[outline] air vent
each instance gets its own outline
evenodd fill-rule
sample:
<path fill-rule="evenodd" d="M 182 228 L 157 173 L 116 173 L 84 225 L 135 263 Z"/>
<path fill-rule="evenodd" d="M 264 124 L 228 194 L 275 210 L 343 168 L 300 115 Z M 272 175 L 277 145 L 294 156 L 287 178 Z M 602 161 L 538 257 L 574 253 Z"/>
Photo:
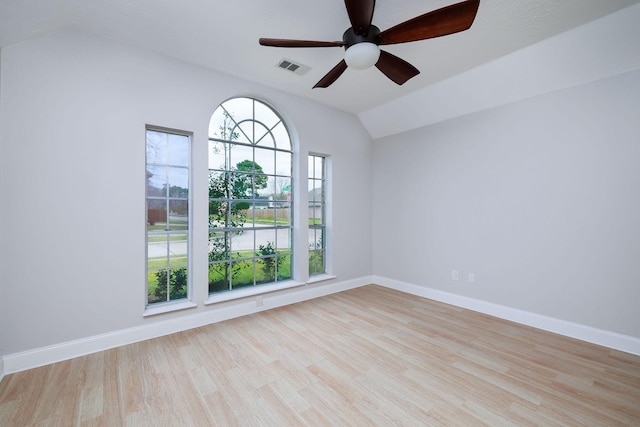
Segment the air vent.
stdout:
<path fill-rule="evenodd" d="M 298 75 L 303 75 L 307 73 L 310 69 L 310 67 L 295 62 L 287 59 L 282 59 L 277 65 L 278 67 L 292 72 Z"/>

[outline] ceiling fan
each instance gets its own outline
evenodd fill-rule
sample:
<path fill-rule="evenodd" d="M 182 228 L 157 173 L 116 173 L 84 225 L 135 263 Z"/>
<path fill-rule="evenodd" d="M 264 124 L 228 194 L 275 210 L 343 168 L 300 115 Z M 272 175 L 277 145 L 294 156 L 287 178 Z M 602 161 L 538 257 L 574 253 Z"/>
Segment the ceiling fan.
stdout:
<path fill-rule="evenodd" d="M 401 58 L 379 49 L 379 45 L 388 45 L 423 40 L 447 35 L 467 30 L 473 23 L 481 0 L 467 0 L 426 13 L 381 32 L 377 26 L 371 24 L 375 6 L 375 0 L 345 0 L 345 4 L 352 27 L 344 32 L 342 41 L 319 41 L 265 38 L 260 38 L 259 43 L 264 46 L 301 48 L 316 47 L 345 47 L 345 57 L 313 87 L 327 88 L 338 79 L 347 68 L 364 69 L 374 65 L 391 80 L 400 85 L 419 74 L 419 70 Z"/>

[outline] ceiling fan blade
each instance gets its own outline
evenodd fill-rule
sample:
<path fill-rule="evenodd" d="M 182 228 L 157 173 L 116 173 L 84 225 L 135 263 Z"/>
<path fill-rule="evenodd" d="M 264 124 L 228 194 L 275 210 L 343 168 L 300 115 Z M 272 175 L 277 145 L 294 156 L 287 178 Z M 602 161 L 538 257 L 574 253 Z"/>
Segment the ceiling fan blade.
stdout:
<path fill-rule="evenodd" d="M 471 26 L 475 18 L 479 6 L 480 0 L 468 0 L 459 3 L 444 7 L 409 20 L 395 26 L 380 33 L 381 40 L 380 44 L 385 45 L 409 42 L 421 40 L 443 36 L 466 30 Z"/>
<path fill-rule="evenodd" d="M 350 21 L 353 29 L 356 34 L 365 36 L 368 34 L 372 21 L 375 5 L 375 0 L 345 0 L 345 4 Z"/>
<path fill-rule="evenodd" d="M 326 88 L 336 81 L 344 72 L 347 68 L 347 64 L 343 59 L 318 82 L 313 88 Z"/>
<path fill-rule="evenodd" d="M 399 85 L 403 84 L 420 73 L 420 71 L 411 64 L 396 56 L 381 50 L 379 59 L 375 66 L 390 79 Z"/>
<path fill-rule="evenodd" d="M 259 38 L 259 44 L 264 46 L 279 47 L 307 48 L 312 47 L 337 47 L 344 46 L 346 42 L 340 41 L 320 41 L 298 40 L 287 39 L 265 38 Z"/>

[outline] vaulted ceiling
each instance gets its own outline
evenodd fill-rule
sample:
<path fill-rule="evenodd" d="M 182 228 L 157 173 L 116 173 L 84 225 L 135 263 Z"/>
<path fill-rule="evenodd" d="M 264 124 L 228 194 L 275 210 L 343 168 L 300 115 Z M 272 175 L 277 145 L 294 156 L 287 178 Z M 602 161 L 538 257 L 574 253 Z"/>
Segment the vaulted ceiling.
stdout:
<path fill-rule="evenodd" d="M 259 37 L 289 38 L 313 40 L 341 40 L 343 32 L 350 27 L 343 0 L 317 0 L 311 1 L 287 0 L 256 1 L 244 0 L 227 1 L 213 0 L 0 0 L 0 48 L 51 31 L 69 27 L 93 33 L 118 42 L 143 48 L 269 86 L 349 112 L 360 113 L 555 35 L 566 31 L 640 1 L 634 0 L 482 0 L 474 25 L 467 31 L 435 39 L 389 46 L 384 49 L 408 61 L 422 72 L 402 86 L 396 85 L 374 68 L 359 71 L 349 69 L 328 89 L 312 89 L 313 85 L 343 58 L 344 49 L 338 47 L 290 49 L 259 46 Z M 373 23 L 383 30 L 413 17 L 455 3 L 459 0 L 377 0 Z M 305 75 L 298 75 L 277 66 L 283 58 L 311 68 Z"/>

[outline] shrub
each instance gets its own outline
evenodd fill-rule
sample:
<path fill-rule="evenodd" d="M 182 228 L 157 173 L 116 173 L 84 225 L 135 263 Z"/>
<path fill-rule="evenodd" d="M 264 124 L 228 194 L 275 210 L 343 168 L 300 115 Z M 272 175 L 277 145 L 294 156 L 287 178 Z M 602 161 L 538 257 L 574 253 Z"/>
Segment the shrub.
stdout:
<path fill-rule="evenodd" d="M 166 270 L 160 270 L 155 273 L 158 284 L 154 292 L 155 296 L 161 301 L 167 301 L 167 273 L 169 270 L 169 300 L 174 300 L 186 298 L 187 294 L 187 268 L 176 268 L 178 269 Z"/>

